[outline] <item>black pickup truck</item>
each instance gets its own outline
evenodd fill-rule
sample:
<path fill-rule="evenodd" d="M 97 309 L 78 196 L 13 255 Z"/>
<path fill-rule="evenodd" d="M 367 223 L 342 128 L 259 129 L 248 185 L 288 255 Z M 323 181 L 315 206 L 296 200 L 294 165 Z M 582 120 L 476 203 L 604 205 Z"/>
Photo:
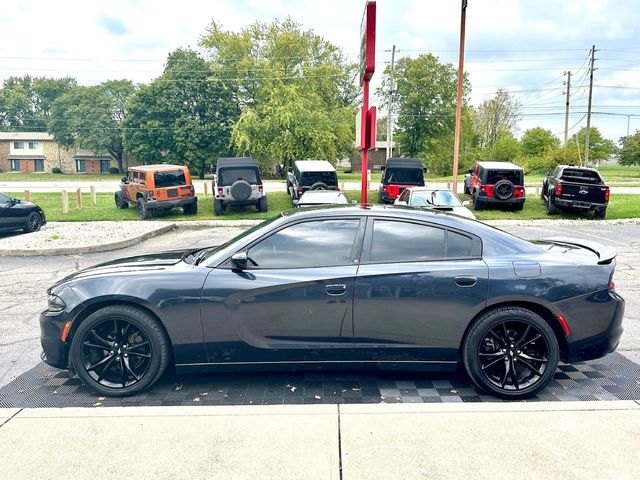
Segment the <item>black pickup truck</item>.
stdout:
<path fill-rule="evenodd" d="M 541 196 L 547 203 L 547 213 L 551 215 L 557 212 L 557 208 L 593 211 L 595 218 L 604 219 L 609 201 L 610 190 L 597 170 L 575 166 L 559 165 L 552 172 L 548 172 L 543 181 Z"/>

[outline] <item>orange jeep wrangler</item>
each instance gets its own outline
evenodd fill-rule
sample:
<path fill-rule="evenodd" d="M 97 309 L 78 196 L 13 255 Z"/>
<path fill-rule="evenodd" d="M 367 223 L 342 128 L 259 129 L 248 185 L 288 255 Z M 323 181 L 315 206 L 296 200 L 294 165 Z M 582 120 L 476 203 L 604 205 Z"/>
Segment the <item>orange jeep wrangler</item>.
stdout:
<path fill-rule="evenodd" d="M 127 176 L 122 177 L 121 189 L 114 194 L 116 207 L 120 209 L 126 209 L 130 204 L 135 206 L 138 216 L 142 219 L 149 218 L 154 210 L 168 210 L 178 207 L 182 207 L 185 214 L 190 215 L 197 213 L 197 199 L 188 167 L 176 165 L 161 164 L 130 167 Z"/>

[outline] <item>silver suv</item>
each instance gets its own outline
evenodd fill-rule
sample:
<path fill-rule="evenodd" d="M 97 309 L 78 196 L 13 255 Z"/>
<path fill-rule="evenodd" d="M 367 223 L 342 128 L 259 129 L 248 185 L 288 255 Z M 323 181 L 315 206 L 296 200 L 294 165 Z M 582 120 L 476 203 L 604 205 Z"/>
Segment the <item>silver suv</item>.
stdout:
<path fill-rule="evenodd" d="M 239 206 L 254 205 L 261 212 L 266 212 L 268 208 L 266 195 L 260 175 L 260 171 L 257 163 L 253 158 L 247 157 L 240 158 L 218 158 L 215 178 L 213 183 L 214 199 L 213 209 L 216 216 L 223 215 L 227 205 L 235 205 Z"/>

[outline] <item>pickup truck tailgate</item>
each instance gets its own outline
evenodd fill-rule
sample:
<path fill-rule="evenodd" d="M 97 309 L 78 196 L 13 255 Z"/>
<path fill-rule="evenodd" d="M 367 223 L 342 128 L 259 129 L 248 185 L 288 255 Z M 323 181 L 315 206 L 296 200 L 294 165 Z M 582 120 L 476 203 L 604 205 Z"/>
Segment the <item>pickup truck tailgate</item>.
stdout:
<path fill-rule="evenodd" d="M 606 202 L 606 193 L 607 187 L 603 185 L 597 185 L 581 184 L 563 181 L 560 195 L 556 196 L 562 199 L 578 202 L 594 203 L 603 204 Z"/>

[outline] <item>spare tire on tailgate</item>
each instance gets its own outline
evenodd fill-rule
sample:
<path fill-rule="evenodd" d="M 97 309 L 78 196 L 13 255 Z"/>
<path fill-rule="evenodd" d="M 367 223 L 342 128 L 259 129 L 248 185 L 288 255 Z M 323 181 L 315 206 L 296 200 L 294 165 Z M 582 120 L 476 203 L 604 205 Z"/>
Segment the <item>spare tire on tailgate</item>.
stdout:
<path fill-rule="evenodd" d="M 317 182 L 312 185 L 311 184 L 310 190 L 329 190 L 329 188 L 327 184 L 323 182 Z"/>
<path fill-rule="evenodd" d="M 251 196 L 252 188 L 250 184 L 244 180 L 238 180 L 233 183 L 231 187 L 230 192 L 234 200 L 242 201 L 247 200 Z"/>
<path fill-rule="evenodd" d="M 514 192 L 514 185 L 511 181 L 507 180 L 499 180 L 494 186 L 494 196 L 500 200 L 506 200 L 512 197 Z"/>

